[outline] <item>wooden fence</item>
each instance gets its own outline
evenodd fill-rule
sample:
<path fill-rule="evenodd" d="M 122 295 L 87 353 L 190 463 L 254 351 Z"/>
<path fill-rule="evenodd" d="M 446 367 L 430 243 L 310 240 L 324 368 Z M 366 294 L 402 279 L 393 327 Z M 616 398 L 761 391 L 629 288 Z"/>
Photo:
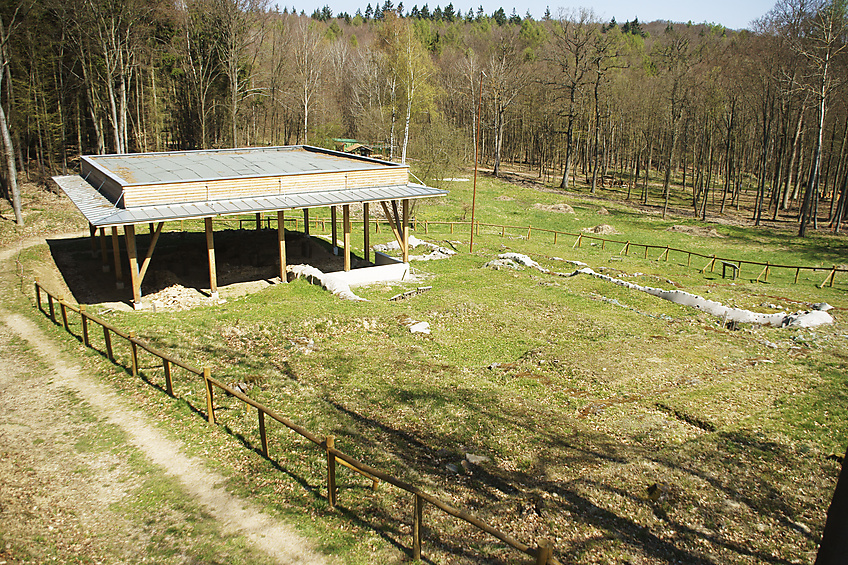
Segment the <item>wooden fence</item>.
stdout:
<path fill-rule="evenodd" d="M 531 226 L 515 226 L 475 222 L 475 234 L 479 235 L 481 227 L 492 229 L 502 237 L 507 235 L 507 230 L 512 230 L 529 239 L 535 234 L 543 233 L 552 236 L 552 243 L 557 245 L 559 236 L 577 238 L 571 248 L 580 247 L 584 240 L 601 242 L 601 248 L 605 249 L 607 244 L 622 245 L 619 255 L 627 255 L 641 248 L 643 252 L 643 258 L 648 259 L 649 250 L 661 251 L 656 260 L 668 260 L 671 252 L 687 255 L 687 266 L 691 266 L 692 257 L 707 259 L 706 265 L 698 272 L 714 271 L 717 262 L 723 266 L 732 268 L 734 278 L 741 274 L 743 265 L 748 265 L 760 271 L 755 282 L 767 282 L 772 269 L 782 269 L 794 271 L 794 283 L 798 282 L 800 272 L 806 270 L 814 272 L 820 271 L 827 272 L 825 279 L 818 287 L 833 286 L 836 273 L 848 273 L 848 269 L 835 266 L 830 267 L 785 265 L 723 257 L 713 254 L 709 255 L 668 246 L 647 244 L 609 239 L 586 233 L 573 233 L 544 228 L 535 228 Z M 470 228 L 470 222 L 422 221 L 413 220 L 415 232 L 422 224 L 425 234 L 429 233 L 430 225 L 449 226 L 451 235 L 457 226 Z"/>
<path fill-rule="evenodd" d="M 363 463 L 335 448 L 335 437 L 330 435 L 323 437 L 314 434 L 271 409 L 213 377 L 209 368 L 197 368 L 156 349 L 142 341 L 132 332 L 126 333 L 88 312 L 85 305 L 75 306 L 67 302 L 60 296 L 54 296 L 35 280 L 35 296 L 38 309 L 57 324 L 61 324 L 68 333 L 74 335 L 69 323 L 69 311 L 79 315 L 81 322 L 81 340 L 85 346 L 94 349 L 90 339 L 91 325 L 96 325 L 102 330 L 105 350 L 101 353 L 116 364 L 114 336 L 126 341 L 129 346 L 132 376 L 139 377 L 139 350 L 145 351 L 158 359 L 163 368 L 167 395 L 189 402 L 186 398 L 175 395 L 172 372 L 175 367 L 183 369 L 191 375 L 202 379 L 206 393 L 206 413 L 209 424 L 216 425 L 215 406 L 215 392 L 216 388 L 236 398 L 257 411 L 257 423 L 262 454 L 269 459 L 268 435 L 266 429 L 266 417 L 274 420 L 308 440 L 326 456 L 326 468 L 327 502 L 331 508 L 337 505 L 336 466 L 340 464 L 373 481 L 374 487 L 382 480 L 412 495 L 412 537 L 411 554 L 414 560 L 421 559 L 423 542 L 422 535 L 423 510 L 426 502 L 452 517 L 457 518 L 498 539 L 514 549 L 534 558 L 537 565 L 559 565 L 559 561 L 553 556 L 553 545 L 547 540 L 541 539 L 534 547 L 513 538 L 463 510 L 455 508 L 415 486 Z M 47 299 L 47 310 L 44 309 L 43 294 Z M 57 304 L 60 316 L 57 320 Z"/>
<path fill-rule="evenodd" d="M 661 251 L 656 260 L 668 260 L 671 252 L 687 256 L 687 266 L 691 266 L 692 257 L 706 259 L 708 263 L 698 272 L 714 272 L 717 262 L 722 268 L 723 273 L 730 267 L 733 279 L 741 275 L 743 265 L 754 268 L 757 273 L 756 282 L 767 282 L 772 270 L 778 269 L 794 271 L 794 283 L 798 283 L 801 271 L 826 272 L 826 277 L 817 288 L 832 287 L 837 273 L 848 273 L 848 269 L 835 266 L 830 267 L 786 265 L 724 257 L 714 254 L 710 255 L 668 246 L 656 245 L 609 239 L 586 233 L 573 233 L 544 228 L 535 228 L 531 226 L 518 226 L 484 223 L 475 221 L 475 235 L 479 235 L 481 227 L 490 229 L 501 237 L 506 237 L 508 229 L 520 234 L 530 240 L 534 234 L 548 234 L 552 239 L 552 243 L 556 245 L 560 236 L 577 238 L 572 247 L 580 247 L 584 240 L 600 242 L 602 250 L 609 244 L 622 246 L 619 255 L 627 255 L 640 249 L 643 253 L 643 258 L 647 259 L 650 251 Z M 470 228 L 470 222 L 462 221 L 431 221 L 412 218 L 412 231 L 418 231 L 419 226 L 423 227 L 424 234 L 428 234 L 431 226 L 448 226 L 452 235 L 457 227 Z M 322 232 L 327 233 L 327 224 L 331 224 L 331 220 L 318 218 L 309 221 L 317 230 L 320 226 Z M 244 219 L 230 220 L 224 219 L 220 222 L 237 222 L 240 229 L 246 223 L 251 225 L 256 221 Z M 294 223 L 295 230 L 299 230 L 302 220 L 295 218 L 286 218 L 286 222 Z M 380 232 L 380 218 L 374 217 L 369 223 L 373 222 L 376 234 Z M 262 220 L 269 229 L 276 218 L 267 217 Z"/>

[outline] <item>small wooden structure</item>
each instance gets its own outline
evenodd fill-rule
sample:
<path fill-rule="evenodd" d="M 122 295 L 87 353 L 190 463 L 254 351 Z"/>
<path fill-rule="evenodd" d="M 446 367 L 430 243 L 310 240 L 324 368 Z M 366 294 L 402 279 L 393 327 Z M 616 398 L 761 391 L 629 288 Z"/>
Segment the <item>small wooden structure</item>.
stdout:
<path fill-rule="evenodd" d="M 99 230 L 101 252 L 104 262 L 104 270 L 108 270 L 106 229 L 110 228 L 114 270 L 118 288 L 124 287 L 119 245 L 119 227 L 124 229 L 134 307 L 141 308 L 141 287 L 164 223 L 173 220 L 204 219 L 211 296 L 218 297 L 213 218 L 222 215 L 255 214 L 258 228 L 262 213 L 275 213 L 278 221 L 279 271 L 281 281 L 286 282 L 284 214 L 286 210 L 302 210 L 307 234 L 309 208 L 329 206 L 333 222 L 332 239 L 334 248 L 338 243 L 336 228 L 337 206 L 343 206 L 343 246 L 345 270 L 350 270 L 350 204 L 361 204 L 363 208 L 365 236 L 365 260 L 369 258 L 369 203 L 379 202 L 401 247 L 404 262 L 408 261 L 408 225 L 411 200 L 445 195 L 444 191 L 408 182 L 409 166 L 308 146 L 281 147 L 91 156 L 82 156 L 80 176 L 58 176 L 52 178 L 88 219 L 93 244 Z M 136 246 L 135 229 L 138 224 L 150 224 L 152 237 L 143 258 Z"/>

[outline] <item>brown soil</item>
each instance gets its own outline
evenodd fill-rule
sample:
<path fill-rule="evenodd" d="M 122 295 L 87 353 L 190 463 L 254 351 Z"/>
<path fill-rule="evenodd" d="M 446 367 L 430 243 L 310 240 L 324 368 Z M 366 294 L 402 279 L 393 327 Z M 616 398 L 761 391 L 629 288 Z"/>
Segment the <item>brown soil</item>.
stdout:
<path fill-rule="evenodd" d="M 326 559 L 309 549 L 310 543 L 294 532 L 292 528 L 260 512 L 253 504 L 230 494 L 222 486 L 226 478 L 208 470 L 200 460 L 184 455 L 181 443 L 167 438 L 143 415 L 60 353 L 50 337 L 27 318 L 0 309 L 0 495 L 0 561 L 7 563 L 42 562 L 124 563 L 140 561 L 152 537 L 169 539 L 174 524 L 184 527 L 185 511 L 178 508 L 159 508 L 156 516 L 132 517 L 115 509 L 115 504 L 128 498 L 142 479 L 133 472 L 126 449 L 85 450 L 85 442 L 119 442 L 123 433 L 132 449 L 138 450 L 164 476 L 174 477 L 188 495 L 210 514 L 224 535 L 244 537 L 263 557 L 255 556 L 255 560 L 282 563 L 323 563 Z M 15 249 L 0 251 L 0 274 L 7 284 L 13 280 L 8 266 Z M 122 433 L 89 439 L 96 423 L 113 426 Z M 166 561 L 177 563 L 196 562 L 187 546 Z M 90 408 L 96 419 L 86 419 L 79 409 L 81 403 Z"/>

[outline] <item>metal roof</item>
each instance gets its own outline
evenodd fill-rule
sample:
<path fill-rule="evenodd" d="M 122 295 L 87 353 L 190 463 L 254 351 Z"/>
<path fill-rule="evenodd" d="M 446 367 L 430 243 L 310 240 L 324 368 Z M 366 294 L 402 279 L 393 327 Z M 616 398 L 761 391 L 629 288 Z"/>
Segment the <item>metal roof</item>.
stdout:
<path fill-rule="evenodd" d="M 53 177 L 53 179 L 94 227 L 104 227 L 226 215 L 276 211 L 281 210 L 320 207 L 365 202 L 425 198 L 447 195 L 447 191 L 416 184 L 399 185 L 328 191 L 315 191 L 275 196 L 269 196 L 150 206 L 119 208 L 78 175 Z"/>
<path fill-rule="evenodd" d="M 101 171 L 120 186 L 145 185 L 191 181 L 206 181 L 227 179 L 292 175 L 316 172 L 332 172 L 407 167 L 403 165 L 310 146 L 283 146 L 233 149 L 83 156 L 84 162 Z"/>

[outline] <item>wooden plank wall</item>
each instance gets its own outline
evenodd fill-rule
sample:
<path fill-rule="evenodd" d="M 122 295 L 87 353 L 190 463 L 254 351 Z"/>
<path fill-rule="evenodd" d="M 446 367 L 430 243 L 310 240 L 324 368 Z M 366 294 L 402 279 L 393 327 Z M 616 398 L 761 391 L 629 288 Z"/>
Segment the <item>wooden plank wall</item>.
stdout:
<path fill-rule="evenodd" d="M 290 193 L 300 193 L 314 191 L 352 189 L 391 185 L 408 184 L 408 169 L 404 167 L 393 167 L 388 169 L 378 169 L 343 172 L 324 172 L 272 177 L 217 180 L 205 182 L 190 182 L 126 187 L 124 197 L 124 203 L 126 207 L 146 205 L 155 205 L 275 195 Z"/>

